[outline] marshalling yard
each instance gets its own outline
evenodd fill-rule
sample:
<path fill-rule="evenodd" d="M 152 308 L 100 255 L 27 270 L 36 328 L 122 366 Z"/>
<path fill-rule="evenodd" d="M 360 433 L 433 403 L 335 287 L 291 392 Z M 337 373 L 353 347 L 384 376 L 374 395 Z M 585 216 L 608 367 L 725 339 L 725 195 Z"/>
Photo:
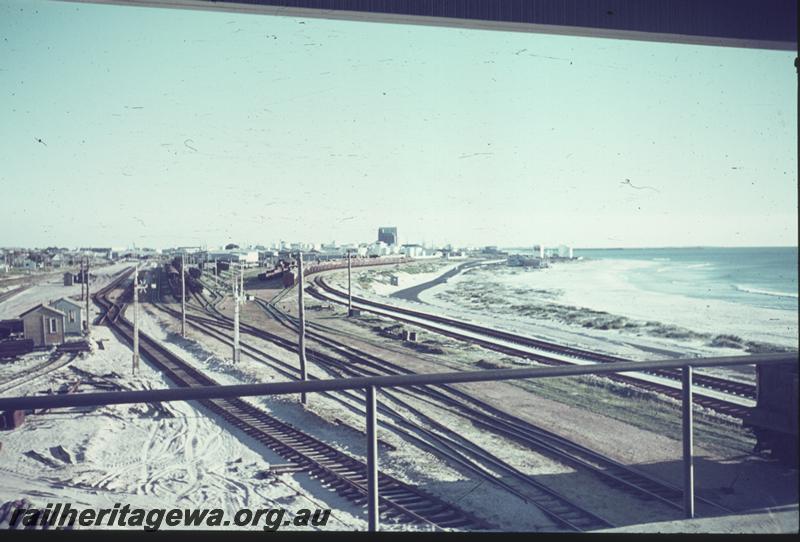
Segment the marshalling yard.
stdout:
<path fill-rule="evenodd" d="M 326 529 L 355 530 L 379 527 L 385 530 L 701 532 L 796 532 L 798 528 L 796 446 L 787 459 L 753 449 L 757 442 L 747 420 L 762 402 L 752 364 L 719 369 L 698 366 L 692 376 L 689 457 L 694 465 L 691 496 L 687 498 L 685 382 L 680 368 L 653 368 L 647 371 L 393 387 L 370 381 L 358 388 L 269 395 L 233 396 L 171 402 L 142 398 L 124 403 L 35 408 L 3 406 L 6 431 L 0 432 L 0 522 L 8 522 L 11 509 L 23 502 L 34 507 L 64 501 L 99 507 L 122 501 L 149 506 L 312 507 L 332 509 Z M 554 342 L 483 320 L 444 312 L 438 307 L 349 286 L 381 270 L 413 274 L 418 265 L 411 259 L 367 258 L 307 265 L 300 279 L 285 280 L 285 273 L 253 269 L 213 271 L 161 261 L 121 261 L 90 271 L 89 329 L 72 343 L 7 357 L 0 365 L 0 401 L 35 396 L 61 398 L 101 392 L 119 393 L 229 385 L 457 373 L 601 366 L 634 362 L 583 344 Z M 60 276 L 44 276 L 0 293 L 0 319 L 11 319 L 63 296 L 83 304 L 80 285 L 63 286 Z M 409 298 L 470 267 L 490 264 L 489 259 L 429 266 L 409 288 Z M 761 356 L 793 364 L 796 383 L 797 352 Z M 134 264 L 139 270 L 136 316 L 133 297 Z M 141 360 L 137 369 L 132 362 L 135 333 Z"/>

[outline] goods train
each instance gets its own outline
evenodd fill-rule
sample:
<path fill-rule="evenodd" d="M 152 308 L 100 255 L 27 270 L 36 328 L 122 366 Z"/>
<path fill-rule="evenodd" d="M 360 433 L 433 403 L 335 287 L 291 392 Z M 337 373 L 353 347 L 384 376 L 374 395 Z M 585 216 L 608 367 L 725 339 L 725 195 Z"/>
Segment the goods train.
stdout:
<path fill-rule="evenodd" d="M 772 456 L 794 467 L 798 466 L 798 367 L 796 363 L 757 366 L 757 379 L 758 383 L 757 404 L 745 418 L 744 424 L 752 430 L 758 440 L 754 451 L 769 450 Z"/>
<path fill-rule="evenodd" d="M 173 264 L 165 264 L 165 271 L 167 279 L 173 289 L 173 291 L 180 292 L 180 272 Z M 191 293 L 202 293 L 204 288 L 197 278 L 194 277 L 190 270 L 185 279 L 185 283 L 187 295 Z"/>
<path fill-rule="evenodd" d="M 284 287 L 288 288 L 294 286 L 296 282 L 296 263 L 281 259 L 272 271 L 265 272 L 258 275 L 259 280 L 270 280 L 280 278 Z M 346 260 L 340 260 L 325 262 L 317 261 L 304 267 L 306 276 L 311 274 L 328 270 L 341 269 L 346 269 L 347 265 Z M 386 265 L 405 263 L 412 260 L 408 258 L 403 257 L 401 258 L 387 258 L 377 263 L 374 259 L 354 258 L 351 263 L 352 268 L 367 266 Z"/>

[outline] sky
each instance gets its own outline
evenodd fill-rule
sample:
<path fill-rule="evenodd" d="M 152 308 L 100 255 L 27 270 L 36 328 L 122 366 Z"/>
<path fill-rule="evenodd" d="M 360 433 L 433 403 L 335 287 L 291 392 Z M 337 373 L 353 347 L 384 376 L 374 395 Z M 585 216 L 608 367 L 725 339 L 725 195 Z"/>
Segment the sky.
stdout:
<path fill-rule="evenodd" d="M 376 241 L 378 226 L 397 226 L 401 243 L 520 246 L 565 244 L 578 247 L 635 246 L 797 246 L 797 80 L 791 52 L 388 24 L 27 0 L 0 0 L 0 246 L 170 246 L 273 243 L 279 241 L 338 242 Z"/>

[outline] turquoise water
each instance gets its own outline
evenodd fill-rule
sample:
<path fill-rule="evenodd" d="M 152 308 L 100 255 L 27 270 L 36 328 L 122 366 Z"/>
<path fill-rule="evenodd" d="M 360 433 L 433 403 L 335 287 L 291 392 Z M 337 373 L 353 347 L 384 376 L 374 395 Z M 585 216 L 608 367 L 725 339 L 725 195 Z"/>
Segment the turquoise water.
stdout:
<path fill-rule="evenodd" d="M 575 249 L 574 255 L 590 259 L 619 259 L 651 261 L 654 265 L 628 271 L 625 278 L 641 289 L 663 293 L 700 298 L 718 299 L 758 307 L 798 311 L 798 247 L 715 248 L 701 248 L 615 249 Z"/>

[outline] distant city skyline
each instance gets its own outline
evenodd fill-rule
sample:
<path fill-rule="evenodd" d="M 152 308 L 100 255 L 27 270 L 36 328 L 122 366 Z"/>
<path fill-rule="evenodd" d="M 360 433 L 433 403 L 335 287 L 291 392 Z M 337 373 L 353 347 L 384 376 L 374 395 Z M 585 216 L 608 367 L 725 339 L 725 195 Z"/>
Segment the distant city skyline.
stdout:
<path fill-rule="evenodd" d="M 86 250 L 100 248 L 107 248 L 115 250 L 165 250 L 196 247 L 209 251 L 228 250 L 222 245 L 203 244 L 199 245 L 153 245 L 133 247 L 122 244 L 108 244 L 106 245 L 83 245 L 79 246 L 61 245 L 24 246 L 20 245 L 0 245 L 0 250 L 44 250 L 50 248 L 73 250 Z M 725 245 L 645 246 L 574 246 L 560 243 L 549 245 L 541 245 L 548 250 L 556 249 L 563 246 L 579 251 L 587 250 L 654 249 L 696 249 L 731 248 L 742 249 L 773 248 L 798 248 L 797 245 L 759 245 L 755 246 Z M 451 243 L 434 244 L 426 243 L 427 248 L 445 248 L 449 245 L 456 249 L 481 249 L 489 247 L 495 247 L 499 250 L 530 250 L 540 245 L 536 243 L 515 245 L 491 244 L 471 244 L 459 245 Z M 252 250 L 261 247 L 265 249 L 277 249 L 273 243 L 240 244 L 238 248 L 229 250 Z M 320 247 L 328 244 L 324 242 L 304 241 L 287 241 L 287 245 L 301 244 Z M 337 248 L 352 245 L 361 246 L 367 246 L 372 243 L 365 241 L 359 242 L 355 241 L 350 243 L 336 243 Z M 418 243 L 401 243 L 401 246 L 408 245 L 412 246 Z"/>
<path fill-rule="evenodd" d="M 709 246 L 797 246 L 797 129 L 795 53 L 787 52 L 267 16 L 23 0 L 0 1 L 0 246 L 135 246 L 158 248 L 196 245 L 267 244 L 276 240 L 348 243 L 375 240 L 378 226 L 396 225 L 401 242 L 464 246 L 568 245 L 577 248 Z"/>

